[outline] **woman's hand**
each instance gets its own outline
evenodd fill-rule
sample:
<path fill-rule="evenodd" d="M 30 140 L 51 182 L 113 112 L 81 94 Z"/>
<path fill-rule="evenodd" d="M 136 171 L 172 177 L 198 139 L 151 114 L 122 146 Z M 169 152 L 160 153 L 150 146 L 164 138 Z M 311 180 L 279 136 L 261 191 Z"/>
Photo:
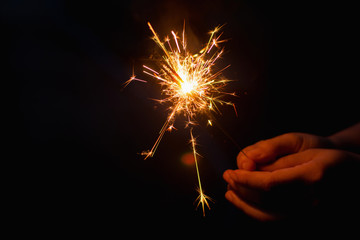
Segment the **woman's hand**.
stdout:
<path fill-rule="evenodd" d="M 312 209 L 320 200 L 328 198 L 333 194 L 332 190 L 337 189 L 337 193 L 340 188 L 334 188 L 335 185 L 348 190 L 353 193 L 356 192 L 351 188 L 355 185 L 353 179 L 357 176 L 356 169 L 359 169 L 360 156 L 356 154 L 340 150 L 318 148 L 321 147 L 332 147 L 332 142 L 325 138 L 307 134 L 297 133 L 290 133 L 257 143 L 244 149 L 239 155 L 237 159 L 239 169 L 225 171 L 223 177 L 228 183 L 228 190 L 225 196 L 230 202 L 243 211 L 254 218 L 261 220 L 275 220 L 303 213 Z M 328 193 L 331 188 L 331 194 L 324 196 L 324 193 Z"/>

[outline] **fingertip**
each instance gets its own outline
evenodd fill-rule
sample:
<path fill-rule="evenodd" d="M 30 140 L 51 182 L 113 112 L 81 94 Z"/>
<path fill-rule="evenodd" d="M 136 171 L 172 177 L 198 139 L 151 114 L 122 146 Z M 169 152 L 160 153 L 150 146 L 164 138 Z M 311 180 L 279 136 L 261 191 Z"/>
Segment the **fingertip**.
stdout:
<path fill-rule="evenodd" d="M 228 169 L 229 170 L 224 171 L 223 175 L 223 179 L 228 182 L 229 180 L 230 179 L 231 179 L 230 175 L 232 170 Z"/>
<path fill-rule="evenodd" d="M 228 190 L 225 194 L 225 198 L 229 201 L 231 202 L 233 200 L 234 194 L 232 190 Z"/>
<path fill-rule="evenodd" d="M 240 151 L 237 157 L 237 164 L 238 168 L 240 168 L 241 170 L 243 162 L 246 161 L 247 161 L 247 159 L 244 155 L 243 151 Z"/>
<path fill-rule="evenodd" d="M 238 167 L 247 170 L 255 170 L 256 166 L 256 163 L 260 163 L 266 160 L 268 156 L 267 151 L 260 146 L 259 147 L 259 143 L 248 147 L 243 150 L 238 154 L 237 159 Z"/>
<path fill-rule="evenodd" d="M 241 150 L 237 157 L 237 164 L 239 169 L 243 169 L 246 170 L 251 171 L 256 169 L 256 165 L 254 161 L 247 156 L 244 151 L 245 150 Z"/>

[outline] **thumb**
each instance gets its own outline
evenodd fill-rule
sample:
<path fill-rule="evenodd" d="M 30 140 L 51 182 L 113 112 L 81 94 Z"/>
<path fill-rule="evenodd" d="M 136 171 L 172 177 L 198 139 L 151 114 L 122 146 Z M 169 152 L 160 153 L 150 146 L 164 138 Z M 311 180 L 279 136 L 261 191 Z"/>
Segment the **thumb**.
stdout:
<path fill-rule="evenodd" d="M 237 158 L 237 164 L 239 169 L 254 170 L 256 167 L 256 165 L 267 164 L 273 162 L 278 158 L 290 154 L 295 153 L 299 151 L 302 145 L 303 141 L 302 134 L 288 133 L 270 139 L 264 140 L 258 142 L 253 145 L 247 147 L 240 152 Z"/>
<path fill-rule="evenodd" d="M 269 172 L 275 171 L 281 169 L 294 167 L 310 161 L 313 160 L 314 156 L 316 155 L 316 151 L 312 151 L 306 150 L 305 151 L 297 153 L 287 155 L 278 159 L 275 161 L 269 164 L 259 167 L 259 170 L 264 171 L 271 171 Z"/>

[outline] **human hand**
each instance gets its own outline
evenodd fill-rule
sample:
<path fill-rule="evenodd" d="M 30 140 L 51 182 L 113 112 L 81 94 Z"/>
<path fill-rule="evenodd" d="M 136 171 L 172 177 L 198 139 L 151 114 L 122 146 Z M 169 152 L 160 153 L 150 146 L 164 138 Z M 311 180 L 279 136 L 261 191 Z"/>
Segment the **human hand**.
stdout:
<path fill-rule="evenodd" d="M 225 196 L 230 202 L 250 216 L 259 220 L 275 220 L 303 213 L 312 209 L 321 198 L 323 193 L 323 189 L 332 189 L 334 182 L 342 186 L 352 185 L 351 181 L 346 182 L 346 179 L 338 176 L 354 176 L 357 174 L 351 174 L 349 170 L 354 169 L 354 165 L 359 164 L 360 160 L 359 155 L 337 150 L 321 149 L 310 149 L 296 152 L 303 145 L 298 145 L 292 150 L 296 153 L 281 157 L 272 163 L 272 167 L 267 167 L 267 170 L 257 171 L 250 171 L 242 169 L 232 170 L 225 171 L 223 177 L 228 183 L 228 190 Z M 280 152 L 284 154 L 290 151 Z M 270 146 L 266 144 L 264 146 Z"/>
<path fill-rule="evenodd" d="M 283 167 L 283 161 L 275 161 L 280 157 L 291 154 L 303 151 L 307 149 L 314 148 L 332 148 L 333 144 L 331 140 L 327 138 L 309 134 L 301 133 L 288 133 L 269 139 L 257 142 L 253 145 L 247 147 L 240 152 L 237 157 L 237 165 L 239 169 L 250 170 L 272 170 L 279 169 Z M 273 164 L 271 163 L 276 162 Z"/>

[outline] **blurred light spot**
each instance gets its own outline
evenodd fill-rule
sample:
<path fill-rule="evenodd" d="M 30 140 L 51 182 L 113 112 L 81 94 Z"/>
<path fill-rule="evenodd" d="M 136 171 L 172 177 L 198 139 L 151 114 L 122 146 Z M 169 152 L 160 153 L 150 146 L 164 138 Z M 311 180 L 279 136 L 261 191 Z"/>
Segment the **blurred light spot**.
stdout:
<path fill-rule="evenodd" d="M 195 162 L 195 160 L 192 152 L 186 152 L 188 153 L 184 153 L 181 157 L 181 161 L 184 165 L 188 166 L 192 166 Z"/>

